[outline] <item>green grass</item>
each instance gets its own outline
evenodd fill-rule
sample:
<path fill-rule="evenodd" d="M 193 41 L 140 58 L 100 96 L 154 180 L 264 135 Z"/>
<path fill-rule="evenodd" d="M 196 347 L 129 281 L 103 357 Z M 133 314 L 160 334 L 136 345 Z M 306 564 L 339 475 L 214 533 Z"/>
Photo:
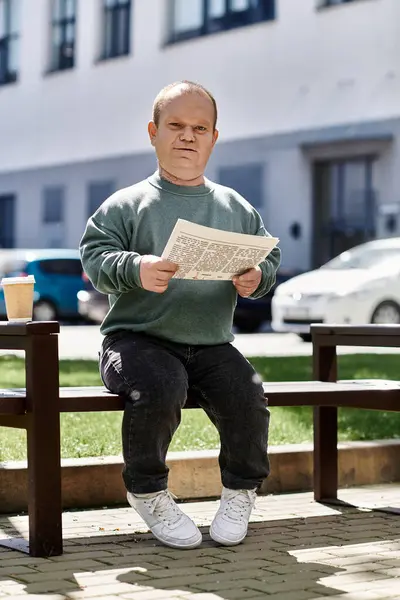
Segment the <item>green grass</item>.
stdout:
<path fill-rule="evenodd" d="M 62 415 L 62 457 L 83 457 L 105 455 L 117 455 L 121 453 L 120 431 L 122 414 L 118 413 L 91 413 L 85 414 L 74 413 Z M 339 414 L 340 440 L 362 440 L 392 438 L 400 438 L 400 413 L 395 413 L 340 409 Z M 283 408 L 275 407 L 271 409 L 270 444 L 298 443 L 312 441 L 312 413 L 310 408 L 304 407 Z M 339 357 L 339 377 L 345 379 L 374 378 L 399 379 L 400 355 L 367 355 L 345 355 Z M 183 411 L 182 421 L 171 446 L 170 450 L 209 449 L 218 447 L 218 436 L 213 426 L 201 410 Z M 264 381 L 298 381 L 311 379 L 311 361 L 309 357 L 251 358 L 250 360 Z M 60 361 L 60 385 L 65 386 L 101 385 L 97 363 L 93 361 Z M 0 427 L 0 461 L 25 459 L 25 432 Z M 24 364 L 22 359 L 3 355 L 0 359 L 0 387 L 24 387 Z"/>

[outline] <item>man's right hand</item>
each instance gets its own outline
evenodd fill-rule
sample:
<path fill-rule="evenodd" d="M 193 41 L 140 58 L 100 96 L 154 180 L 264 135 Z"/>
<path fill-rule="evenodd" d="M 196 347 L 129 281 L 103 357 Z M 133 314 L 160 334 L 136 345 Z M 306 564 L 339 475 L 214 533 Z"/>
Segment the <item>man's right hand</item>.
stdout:
<path fill-rule="evenodd" d="M 176 264 L 169 261 L 153 255 L 145 255 L 141 258 L 140 265 L 140 278 L 142 286 L 145 290 L 158 293 L 162 293 L 167 290 L 169 281 L 179 268 Z"/>

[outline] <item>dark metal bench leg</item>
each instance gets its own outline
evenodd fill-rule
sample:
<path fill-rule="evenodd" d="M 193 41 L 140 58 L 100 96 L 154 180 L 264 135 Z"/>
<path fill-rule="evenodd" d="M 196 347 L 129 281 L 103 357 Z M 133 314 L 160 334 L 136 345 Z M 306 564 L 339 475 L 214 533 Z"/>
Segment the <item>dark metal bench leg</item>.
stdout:
<path fill-rule="evenodd" d="M 327 501 L 337 499 L 338 482 L 337 419 L 338 412 L 336 407 L 314 407 L 314 497 L 316 501 Z M 314 380 L 333 382 L 337 380 L 337 359 L 335 346 L 323 346 L 319 344 L 317 338 L 313 338 L 313 372 Z"/>
<path fill-rule="evenodd" d="M 314 407 L 314 497 L 316 501 L 327 501 L 337 499 L 338 479 L 338 463 L 337 440 L 337 407 Z"/>
<path fill-rule="evenodd" d="M 60 458 L 60 442 L 58 341 L 56 335 L 48 336 L 32 336 L 27 347 L 26 360 L 26 383 L 29 414 L 27 431 L 28 443 L 28 501 L 29 523 L 29 552 L 31 556 L 44 557 L 59 555 L 63 552 L 62 537 L 61 469 Z"/>

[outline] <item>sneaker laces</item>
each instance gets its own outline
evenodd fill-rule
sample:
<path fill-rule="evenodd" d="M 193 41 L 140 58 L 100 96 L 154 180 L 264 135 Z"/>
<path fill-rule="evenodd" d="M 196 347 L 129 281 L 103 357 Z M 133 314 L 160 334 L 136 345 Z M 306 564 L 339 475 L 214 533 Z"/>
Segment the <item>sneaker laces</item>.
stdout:
<path fill-rule="evenodd" d="M 256 493 L 252 490 L 237 490 L 231 491 L 229 495 L 225 496 L 223 507 L 223 515 L 233 522 L 241 522 L 245 517 L 246 519 L 254 504 Z"/>
<path fill-rule="evenodd" d="M 181 519 L 182 515 L 181 511 L 174 500 L 173 496 L 169 490 L 165 490 L 155 496 L 144 500 L 144 502 L 150 514 L 154 515 L 157 518 L 165 523 L 169 526 L 173 526 Z"/>

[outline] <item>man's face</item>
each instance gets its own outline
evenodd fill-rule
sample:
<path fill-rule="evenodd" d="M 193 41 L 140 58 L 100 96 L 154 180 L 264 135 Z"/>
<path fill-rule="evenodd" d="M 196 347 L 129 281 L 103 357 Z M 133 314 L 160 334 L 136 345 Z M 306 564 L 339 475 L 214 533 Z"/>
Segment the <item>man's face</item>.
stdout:
<path fill-rule="evenodd" d="M 161 110 L 158 127 L 153 122 L 149 123 L 149 133 L 152 144 L 155 148 L 159 164 L 161 168 L 178 179 L 185 181 L 195 180 L 203 175 L 209 158 L 219 133 L 214 128 L 215 113 L 211 100 L 204 94 L 196 92 L 189 92 L 183 93 L 178 90 L 168 98 Z"/>

